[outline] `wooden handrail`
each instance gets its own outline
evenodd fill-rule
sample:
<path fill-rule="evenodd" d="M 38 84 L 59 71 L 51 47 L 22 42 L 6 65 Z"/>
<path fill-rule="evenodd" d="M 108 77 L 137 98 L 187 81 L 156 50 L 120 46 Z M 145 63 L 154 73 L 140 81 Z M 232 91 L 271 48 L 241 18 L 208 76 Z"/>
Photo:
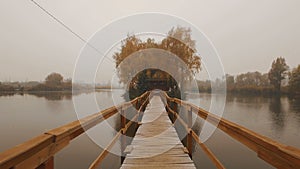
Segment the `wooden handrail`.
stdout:
<path fill-rule="evenodd" d="M 98 167 L 98 166 L 104 159 L 109 153 L 109 152 L 113 147 L 122 134 L 122 130 L 119 130 L 121 131 L 117 131 L 119 132 L 117 133 L 109 144 L 101 153 L 94 161 L 90 166 L 89 169 L 94 169 Z"/>
<path fill-rule="evenodd" d="M 169 105 L 166 105 L 167 111 L 171 113 L 176 116 L 176 118 L 181 124 L 184 128 L 188 134 L 189 135 L 193 136 L 192 137 L 198 144 L 211 160 L 215 166 L 219 169 L 225 169 L 225 167 L 223 165 L 212 152 L 204 143 L 200 141 L 200 139 L 196 133 L 191 129 L 193 128 L 189 128 L 187 124 L 179 115 L 179 114 L 170 108 Z M 190 147 L 189 153 L 192 154 L 191 149 Z"/>
<path fill-rule="evenodd" d="M 194 140 L 199 144 L 202 149 L 208 156 L 218 169 L 225 169 L 225 167 L 223 165 L 213 153 L 200 139 L 198 135 L 192 130 L 191 129 L 192 136 Z"/>
<path fill-rule="evenodd" d="M 179 99 L 169 97 L 165 92 L 165 95 L 168 101 L 178 104 L 188 109 L 192 109 L 193 112 L 196 112 L 197 115 L 202 118 L 214 125 L 230 136 L 246 146 L 257 153 L 258 157 L 262 159 L 273 166 L 277 168 L 292 169 L 296 168 L 300 168 L 300 150 L 294 147 L 284 145 L 271 139 L 261 135 L 248 129 L 218 116 L 189 103 L 187 103 Z"/>
<path fill-rule="evenodd" d="M 36 168 L 38 167 L 49 159 L 56 153 L 63 148 L 68 145 L 70 141 L 86 131 L 87 130 L 96 125 L 116 114 L 121 108 L 126 109 L 131 107 L 136 104 L 139 100 L 143 100 L 149 96 L 149 92 L 147 92 L 142 95 L 129 102 L 124 103 L 120 105 L 106 109 L 102 111 L 86 117 L 82 119 L 74 121 L 70 123 L 65 125 L 49 131 L 39 136 L 19 145 L 7 150 L 0 154 L 0 168 L 6 169 L 29 168 Z"/>
<path fill-rule="evenodd" d="M 134 105 L 138 110 L 138 113 L 127 123 L 125 122 L 120 130 L 109 145 L 98 157 L 92 166 L 94 166 L 103 160 L 108 153 L 109 150 L 120 136 L 125 133 L 128 129 L 138 118 L 149 101 L 149 92 L 147 92 L 131 101 L 117 106 L 106 109 L 100 112 L 86 117 L 80 120 L 75 121 L 61 127 L 48 131 L 41 135 L 0 154 L 0 168 L 10 168 L 36 168 L 42 166 L 53 166 L 53 157 L 56 153 L 69 144 L 69 142 L 87 130 L 94 126 L 111 117 L 121 110 L 126 110 L 130 108 Z M 176 98 L 171 98 L 165 93 L 163 94 L 167 97 L 165 101 L 168 112 L 172 113 L 176 118 L 184 127 L 188 134 L 190 140 L 192 137 L 201 147 L 213 162 L 217 168 L 221 169 L 225 168 L 217 158 L 205 145 L 191 128 L 190 119 L 186 122 L 179 116 L 176 110 L 172 110 L 167 103 L 178 104 L 214 125 L 230 136 L 257 153 L 258 157 L 262 159 L 277 168 L 285 168 L 289 169 L 296 168 L 300 168 L 300 150 L 294 147 L 284 145 L 252 131 L 200 108 L 192 104 L 188 103 Z M 187 144 L 191 144 L 189 140 Z"/>
<path fill-rule="evenodd" d="M 134 122 L 134 121 L 138 121 L 137 120 L 140 115 L 140 114 L 144 108 L 146 106 L 149 99 L 149 97 L 146 97 L 145 101 L 143 103 L 139 108 L 138 112 L 137 113 L 129 122 L 125 124 L 124 128 L 121 128 L 118 132 L 114 137 L 112 140 L 104 150 L 94 161 L 90 166 L 89 169 L 94 169 L 98 167 L 98 166 L 104 159 L 108 154 L 109 152 L 112 148 L 116 142 L 120 137 L 121 135 L 126 133 L 129 128 Z"/>

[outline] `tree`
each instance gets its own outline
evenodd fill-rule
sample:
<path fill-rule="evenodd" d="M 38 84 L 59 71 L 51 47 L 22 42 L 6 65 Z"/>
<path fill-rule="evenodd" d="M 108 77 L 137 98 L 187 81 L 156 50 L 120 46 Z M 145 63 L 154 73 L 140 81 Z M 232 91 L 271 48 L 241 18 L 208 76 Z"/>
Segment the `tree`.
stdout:
<path fill-rule="evenodd" d="M 264 73 L 263 75 L 262 73 L 261 80 L 261 86 L 264 87 L 269 87 L 270 86 L 270 82 L 268 77 L 268 73 Z"/>
<path fill-rule="evenodd" d="M 144 84 L 147 79 L 155 78 L 161 79 L 166 78 L 168 82 L 169 87 L 173 90 L 178 90 L 178 86 L 183 87 L 185 82 L 193 79 L 193 74 L 199 72 L 201 67 L 201 60 L 199 56 L 197 56 L 195 48 L 195 41 L 191 37 L 191 28 L 178 27 L 177 28 L 173 28 L 168 32 L 167 37 L 158 42 L 157 43 L 154 39 L 148 38 L 145 42 L 135 36 L 128 36 L 122 43 L 120 51 L 115 53 L 113 57 L 115 59 L 117 71 L 121 83 L 129 84 L 129 88 L 138 90 L 138 95 L 147 90 Z M 174 79 L 170 75 L 165 72 L 161 70 L 155 69 L 147 70 L 140 72 L 135 72 L 134 67 L 138 64 L 156 63 L 160 63 L 161 61 L 150 60 L 152 59 L 148 55 L 157 55 L 154 50 L 151 54 L 144 52 L 143 54 L 143 49 L 149 49 L 151 48 L 162 49 L 178 56 L 187 66 L 191 73 L 189 74 L 185 72 L 187 72 L 184 68 L 179 68 L 176 64 L 171 61 L 168 63 L 163 63 L 167 66 L 171 66 L 176 67 L 176 71 L 178 71 L 178 75 L 181 75 L 181 81 L 176 83 Z M 139 61 L 135 63 L 127 63 L 127 65 L 121 64 L 124 59 L 137 52 L 139 52 Z M 129 75 L 134 75 L 137 74 L 133 79 L 129 79 Z"/>
<path fill-rule="evenodd" d="M 256 87 L 263 86 L 263 85 L 265 82 L 265 80 L 263 76 L 260 72 L 256 71 L 257 72 L 250 72 L 244 73 L 237 75 L 236 81 L 238 86 L 252 86 Z"/>
<path fill-rule="evenodd" d="M 191 30 L 190 28 L 180 27 L 176 27 L 178 28 L 173 28 L 168 32 L 168 36 L 164 39 L 162 41 L 160 45 L 161 48 L 165 50 L 169 51 L 176 55 L 186 63 L 192 72 L 194 74 L 200 71 L 201 69 L 201 61 L 200 56 L 196 55 L 195 42 L 196 41 L 191 38 Z"/>
<path fill-rule="evenodd" d="M 289 90 L 292 95 L 300 95 L 300 65 L 298 65 L 298 67 L 293 69 L 290 73 L 289 84 Z"/>
<path fill-rule="evenodd" d="M 226 83 L 227 90 L 232 90 L 234 87 L 235 81 L 234 76 L 227 74 L 225 75 Z"/>
<path fill-rule="evenodd" d="M 280 57 L 273 61 L 273 62 L 270 70 L 268 74 L 268 79 L 269 77 L 270 82 L 274 87 L 276 92 L 280 93 L 281 85 L 282 80 L 286 78 L 287 76 L 288 70 L 289 68 L 285 61 L 286 60 L 282 57 Z"/>
<path fill-rule="evenodd" d="M 46 84 L 51 85 L 61 85 L 63 80 L 63 76 L 61 74 L 57 73 L 52 73 L 48 75 L 45 80 Z"/>

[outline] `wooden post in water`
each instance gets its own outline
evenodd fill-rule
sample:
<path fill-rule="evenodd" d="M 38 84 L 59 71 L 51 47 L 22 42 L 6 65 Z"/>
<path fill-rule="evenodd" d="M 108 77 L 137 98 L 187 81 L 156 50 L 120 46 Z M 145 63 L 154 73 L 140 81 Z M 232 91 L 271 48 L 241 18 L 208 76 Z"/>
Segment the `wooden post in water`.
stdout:
<path fill-rule="evenodd" d="M 189 111 L 188 109 L 187 116 L 188 116 L 187 119 L 187 123 L 189 130 L 187 136 L 187 148 L 189 152 L 189 156 L 192 158 L 193 141 L 192 130 L 193 132 L 192 127 L 192 108 L 191 106 Z"/>
<path fill-rule="evenodd" d="M 37 169 L 54 169 L 54 158 L 52 155 L 49 159 L 36 168 Z"/>
<path fill-rule="evenodd" d="M 125 151 L 127 145 L 126 144 L 126 133 L 124 129 L 125 129 L 126 125 L 126 113 L 123 109 L 123 107 L 121 107 L 121 116 L 120 114 L 121 120 L 121 132 L 122 134 L 120 138 L 121 138 L 121 165 L 125 159 L 125 155 L 124 151 Z"/>

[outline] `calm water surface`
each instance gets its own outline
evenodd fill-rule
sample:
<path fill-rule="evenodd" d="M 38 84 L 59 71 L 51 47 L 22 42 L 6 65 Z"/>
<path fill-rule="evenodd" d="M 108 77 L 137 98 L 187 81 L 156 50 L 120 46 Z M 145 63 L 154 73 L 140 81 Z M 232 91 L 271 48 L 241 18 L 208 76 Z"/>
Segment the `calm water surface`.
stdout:
<path fill-rule="evenodd" d="M 0 112 L 1 118 L 0 129 L 1 137 L 0 151 L 3 151 L 53 128 L 57 127 L 78 119 L 74 109 L 71 94 L 53 93 L 42 94 L 6 95 L 0 95 Z M 227 119 L 280 142 L 300 148 L 300 101 L 291 100 L 285 97 L 277 98 L 259 97 L 231 96 L 227 96 L 225 109 L 223 117 Z M 97 144 L 105 145 L 113 138 L 115 131 L 113 128 L 119 128 L 119 120 L 118 116 L 114 116 L 105 124 L 101 124 L 91 131 L 97 134 L 97 138 L 92 140 L 85 133 L 72 141 L 71 144 L 61 151 L 55 157 L 55 167 L 61 169 L 71 168 L 76 169 L 87 168 L 100 153 L 102 150 Z M 222 132 L 218 130 L 205 142 L 227 168 L 273 168 L 263 161 L 258 159 L 255 153 L 249 151 L 249 149 L 232 139 Z M 90 108 L 90 101 L 86 100 L 93 94 L 98 104 L 100 109 L 104 109 L 116 103 L 120 103 L 125 100 L 122 98 L 123 90 L 116 90 L 93 93 L 86 93 L 73 96 L 74 99 L 82 100 L 85 110 L 90 114 L 97 112 Z M 202 94 L 189 94 L 188 101 L 196 104 L 200 102 L 200 105 L 205 109 L 209 109 L 211 99 L 218 100 L 218 95 Z M 193 158 L 198 168 L 215 168 L 199 147 L 195 146 Z M 101 167 L 112 169 L 119 168 L 120 158 L 115 155 L 109 155 L 105 160 Z M 116 152 L 120 149 L 119 143 L 114 148 Z"/>
<path fill-rule="evenodd" d="M 222 117 L 243 126 L 258 133 L 285 144 L 300 148 L 300 100 L 291 100 L 286 97 L 276 98 L 252 96 L 237 96 L 227 95 L 225 109 Z M 239 168 L 248 169 L 257 168 L 261 169 L 270 168 L 274 168 L 258 158 L 257 155 L 246 147 L 234 140 L 219 130 L 216 130 L 214 134 L 206 141 L 206 145 L 212 150 L 223 164 L 228 168 Z M 208 110 L 210 105 L 211 99 L 218 101 L 221 101 L 221 97 L 217 95 L 205 94 L 190 94 L 188 100 L 195 104 L 200 103 L 204 109 Z M 196 147 L 196 151 L 194 153 L 194 160 L 196 163 L 198 168 L 214 168 L 213 164 L 205 156 L 199 147 Z"/>

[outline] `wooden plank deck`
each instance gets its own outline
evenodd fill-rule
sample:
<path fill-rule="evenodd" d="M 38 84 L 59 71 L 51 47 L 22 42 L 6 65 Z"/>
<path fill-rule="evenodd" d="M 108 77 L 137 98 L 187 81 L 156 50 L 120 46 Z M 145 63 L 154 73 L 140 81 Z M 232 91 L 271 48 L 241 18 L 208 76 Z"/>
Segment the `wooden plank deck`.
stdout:
<path fill-rule="evenodd" d="M 135 136 L 131 144 L 127 146 L 126 150 L 128 153 L 120 169 L 141 169 L 139 168 L 148 169 L 152 168 L 161 169 L 165 169 L 169 168 L 176 169 L 197 169 L 187 153 L 186 150 L 180 141 L 175 129 L 172 124 L 168 116 L 163 103 L 161 100 L 160 96 L 156 96 L 154 95 L 150 101 L 145 111 L 141 122 L 141 126 L 139 127 Z"/>

